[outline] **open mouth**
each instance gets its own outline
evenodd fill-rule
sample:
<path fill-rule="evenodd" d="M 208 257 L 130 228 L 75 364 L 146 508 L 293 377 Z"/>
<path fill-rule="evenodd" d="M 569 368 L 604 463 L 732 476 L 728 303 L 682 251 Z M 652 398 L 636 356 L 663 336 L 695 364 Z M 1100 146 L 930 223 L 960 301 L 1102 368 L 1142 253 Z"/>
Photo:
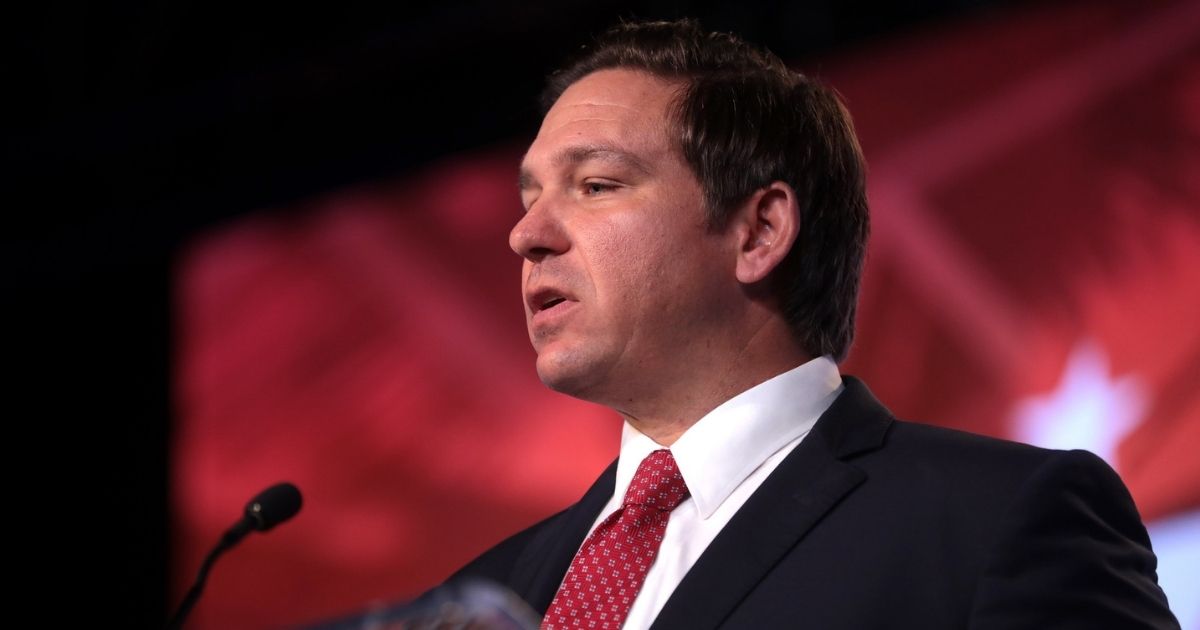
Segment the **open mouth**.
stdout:
<path fill-rule="evenodd" d="M 531 315 L 552 311 L 557 312 L 560 306 L 564 308 L 573 300 L 570 294 L 557 288 L 543 287 L 535 290 L 531 290 L 527 297 L 526 305 Z"/>

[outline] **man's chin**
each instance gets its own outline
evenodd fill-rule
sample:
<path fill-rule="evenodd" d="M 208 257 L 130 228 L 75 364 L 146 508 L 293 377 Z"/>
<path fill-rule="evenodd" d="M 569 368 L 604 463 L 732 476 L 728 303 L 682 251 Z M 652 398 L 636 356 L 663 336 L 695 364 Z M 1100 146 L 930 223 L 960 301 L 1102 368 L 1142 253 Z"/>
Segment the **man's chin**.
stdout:
<path fill-rule="evenodd" d="M 552 390 L 561 393 L 572 396 L 579 397 L 581 390 L 585 389 L 584 380 L 578 375 L 566 373 L 560 370 L 545 370 L 539 369 L 538 374 L 542 383 Z"/>
<path fill-rule="evenodd" d="M 573 397 L 589 400 L 597 387 L 596 367 L 588 362 L 580 360 L 579 356 L 569 357 L 554 353 L 543 353 L 538 355 L 537 370 L 540 380 L 550 389 Z"/>

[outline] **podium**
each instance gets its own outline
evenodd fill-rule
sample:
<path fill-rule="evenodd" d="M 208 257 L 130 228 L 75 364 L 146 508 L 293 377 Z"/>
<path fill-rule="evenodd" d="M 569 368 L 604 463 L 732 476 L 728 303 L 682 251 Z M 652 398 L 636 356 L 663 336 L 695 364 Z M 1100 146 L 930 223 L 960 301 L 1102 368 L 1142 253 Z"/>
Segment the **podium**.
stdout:
<path fill-rule="evenodd" d="M 411 602 L 384 604 L 368 607 L 359 613 L 302 627 L 302 630 L 538 630 L 541 619 L 526 603 L 506 588 L 490 582 L 479 580 L 465 580 L 458 583 L 444 585 Z"/>

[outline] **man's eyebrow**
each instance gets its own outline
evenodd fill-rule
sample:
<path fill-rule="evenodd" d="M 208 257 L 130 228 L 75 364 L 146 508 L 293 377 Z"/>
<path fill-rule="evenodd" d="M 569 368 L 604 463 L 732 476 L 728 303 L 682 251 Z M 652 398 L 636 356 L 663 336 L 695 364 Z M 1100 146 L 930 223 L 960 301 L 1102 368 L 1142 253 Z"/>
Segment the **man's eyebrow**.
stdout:
<path fill-rule="evenodd" d="M 633 154 L 618 148 L 606 145 L 584 145 L 565 148 L 551 157 L 551 163 L 556 166 L 573 166 L 588 161 L 595 160 L 628 166 L 646 174 L 650 173 L 650 169 L 645 162 Z M 526 190 L 536 185 L 536 179 L 523 164 L 519 170 L 518 181 L 518 190 Z"/>
<path fill-rule="evenodd" d="M 522 192 L 531 188 L 534 186 L 535 179 L 529 171 L 522 165 L 519 170 L 517 183 L 518 185 L 518 190 Z"/>
<path fill-rule="evenodd" d="M 569 147 L 552 156 L 552 163 L 557 166 L 570 165 L 575 165 L 592 160 L 617 163 L 627 165 L 646 173 L 650 170 L 642 160 L 630 152 L 608 145 L 585 145 Z"/>

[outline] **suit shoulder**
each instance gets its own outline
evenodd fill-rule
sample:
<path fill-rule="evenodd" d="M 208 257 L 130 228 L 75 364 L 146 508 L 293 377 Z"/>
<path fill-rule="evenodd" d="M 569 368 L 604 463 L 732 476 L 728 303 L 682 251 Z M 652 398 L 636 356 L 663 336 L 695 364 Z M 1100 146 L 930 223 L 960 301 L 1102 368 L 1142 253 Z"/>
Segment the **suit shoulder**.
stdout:
<path fill-rule="evenodd" d="M 941 461 L 950 464 L 968 464 L 967 468 L 982 467 L 1000 467 L 1008 470 L 1025 469 L 1034 469 L 1064 452 L 1047 449 L 1009 440 L 981 435 L 953 429 L 908 421 L 895 420 L 887 437 L 887 449 L 897 454 L 925 460 Z"/>
<path fill-rule="evenodd" d="M 1098 456 L 1083 450 L 1049 452 L 1045 459 L 1025 477 L 1005 511 L 998 516 L 995 535 L 973 604 L 973 627 L 988 628 L 1039 627 L 1086 628 L 1109 627 L 1132 628 L 1178 628 L 1156 577 L 1157 560 L 1133 499 L 1115 471 Z"/>
<path fill-rule="evenodd" d="M 1118 497 L 1122 503 L 1128 501 L 1128 493 L 1120 479 L 1108 464 L 1092 453 L 1080 450 L 1067 451 L 1047 449 L 1007 440 L 906 421 L 895 421 L 888 432 L 884 448 L 862 457 L 856 464 L 895 480 L 921 480 L 927 488 L 940 487 L 951 494 L 973 494 L 999 502 L 998 508 L 1005 503 L 1004 499 L 1043 485 L 1055 487 L 1067 482 L 1089 486 L 1100 494 Z"/>

